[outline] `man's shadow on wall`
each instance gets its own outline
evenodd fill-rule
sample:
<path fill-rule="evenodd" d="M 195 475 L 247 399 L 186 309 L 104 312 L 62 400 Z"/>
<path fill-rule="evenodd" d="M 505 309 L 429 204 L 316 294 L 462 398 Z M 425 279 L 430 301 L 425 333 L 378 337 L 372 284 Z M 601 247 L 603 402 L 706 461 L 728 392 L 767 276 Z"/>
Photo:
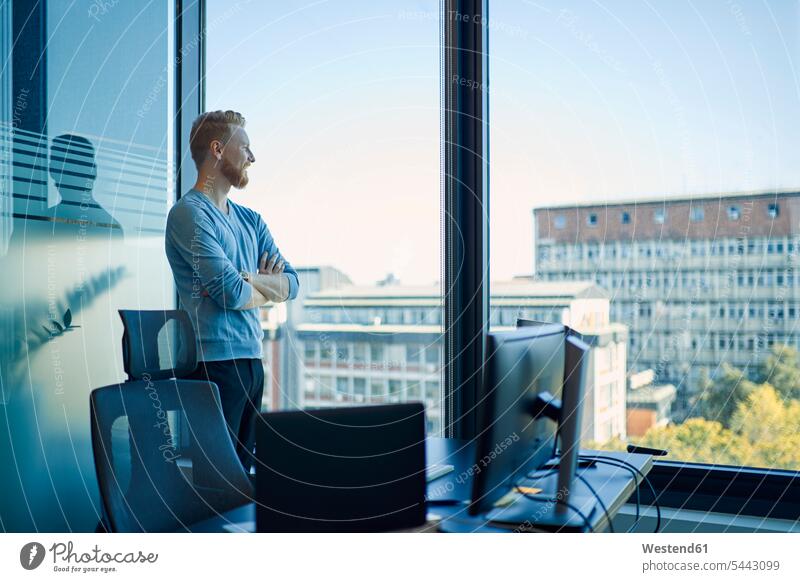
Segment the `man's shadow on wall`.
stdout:
<path fill-rule="evenodd" d="M 49 157 L 49 172 L 61 198 L 60 203 L 47 210 L 46 217 L 52 221 L 53 236 L 59 238 L 72 235 L 87 237 L 100 237 L 115 238 L 124 235 L 121 225 L 94 197 L 93 192 L 97 174 L 96 154 L 92 143 L 86 138 L 71 134 L 63 134 L 53 139 Z"/>
<path fill-rule="evenodd" d="M 123 231 L 120 223 L 94 199 L 93 193 L 97 172 L 95 151 L 91 141 L 80 136 L 65 134 L 53 139 L 49 153 L 48 170 L 61 197 L 60 202 L 51 208 L 28 213 L 14 220 L 14 230 L 9 242 L 8 253 L 0 260 L 6 273 L 28 272 L 23 288 L 22 303 L 0 301 L 0 387 L 2 391 L 0 402 L 9 402 L 25 383 L 27 366 L 34 354 L 46 344 L 80 327 L 80 313 L 114 288 L 127 274 L 125 267 L 108 265 L 97 272 L 87 272 L 83 281 L 60 284 L 56 275 L 51 279 L 48 266 L 50 247 L 62 253 L 78 253 L 84 242 L 92 241 L 92 246 L 101 245 L 100 252 L 109 253 L 102 241 L 122 241 Z M 30 264 L 38 267 L 31 272 L 47 275 L 46 279 L 32 278 L 25 267 Z"/>

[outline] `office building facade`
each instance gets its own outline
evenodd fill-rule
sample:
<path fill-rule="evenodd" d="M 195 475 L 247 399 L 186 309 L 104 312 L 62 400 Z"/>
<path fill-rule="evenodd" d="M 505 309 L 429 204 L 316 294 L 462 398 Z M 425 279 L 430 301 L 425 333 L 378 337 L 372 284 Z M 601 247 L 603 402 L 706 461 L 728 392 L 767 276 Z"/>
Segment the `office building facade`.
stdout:
<path fill-rule="evenodd" d="M 282 331 L 265 322 L 265 353 L 282 352 L 286 366 L 277 374 L 276 367 L 265 360 L 266 375 L 273 380 L 265 392 L 265 407 L 309 408 L 372 403 L 419 401 L 425 403 L 428 433 L 439 434 L 442 430 L 442 301 L 438 286 L 416 287 L 397 285 L 360 287 L 350 285 L 309 291 L 303 300 L 299 319 L 287 318 Z M 497 331 L 514 329 L 517 318 L 563 323 L 572 327 L 591 345 L 583 433 L 586 440 L 602 441 L 625 435 L 626 328 L 609 322 L 609 301 L 606 293 L 592 283 L 542 284 L 522 280 L 492 285 L 491 330 Z M 308 277 L 309 269 L 300 269 L 301 278 Z"/>
<path fill-rule="evenodd" d="M 538 208 L 533 211 L 535 271 L 537 279 L 545 282 L 592 280 L 611 293 L 611 318 L 629 326 L 629 365 L 632 371 L 654 369 L 659 383 L 672 383 L 678 388 L 678 415 L 689 416 L 703 374 L 713 377 L 724 362 L 745 370 L 761 363 L 768 350 L 775 344 L 800 345 L 794 323 L 800 311 L 800 277 L 795 268 L 800 240 L 800 192 L 762 192 L 669 199 L 647 200 L 603 204 L 569 205 Z"/>

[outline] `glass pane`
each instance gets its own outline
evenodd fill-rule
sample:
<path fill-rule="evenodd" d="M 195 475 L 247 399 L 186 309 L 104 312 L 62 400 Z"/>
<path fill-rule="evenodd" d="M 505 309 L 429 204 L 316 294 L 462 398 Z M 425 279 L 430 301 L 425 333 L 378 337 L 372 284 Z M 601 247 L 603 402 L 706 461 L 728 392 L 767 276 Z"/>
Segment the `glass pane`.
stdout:
<path fill-rule="evenodd" d="M 439 143 L 439 1 L 425 0 L 410 7 L 389 1 L 312 3 L 295 1 L 253 3 L 240 12 L 221 0 L 208 1 L 207 109 L 234 109 L 244 114 L 256 162 L 251 168 L 248 189 L 231 193 L 233 198 L 263 215 L 284 254 L 300 274 L 300 295 L 291 304 L 275 307 L 282 331 L 266 341 L 265 353 L 279 354 L 281 363 L 264 392 L 264 408 L 301 408 L 369 402 L 425 401 L 431 432 L 440 432 L 439 398 L 424 399 L 420 389 L 405 391 L 402 381 L 439 387 L 441 339 Z M 312 343 L 321 345 L 319 363 L 309 357 Z M 335 398 L 328 393 L 327 382 L 335 386 Z M 309 382 L 322 388 L 309 391 Z"/>
<path fill-rule="evenodd" d="M 4 2 L 0 4 L 0 47 L 3 65 L 0 81 L 0 201 L 0 261 L 4 275 L 0 306 L 0 480 L 0 514 L 5 530 L 94 531 L 100 510 L 90 438 L 89 395 L 93 389 L 125 380 L 120 350 L 122 329 L 117 309 L 159 309 L 175 307 L 172 276 L 163 253 L 165 215 L 174 198 L 172 124 L 174 58 L 171 3 L 118 3 L 100 13 L 66 2 Z"/>
<path fill-rule="evenodd" d="M 800 409 L 800 335 L 794 320 L 800 306 L 800 283 L 795 270 L 800 232 L 796 219 L 787 218 L 800 200 L 799 133 L 794 129 L 800 114 L 796 77 L 799 34 L 796 2 L 673 2 L 669 3 L 549 1 L 532 3 L 523 0 L 493 3 L 491 134 L 492 297 L 496 305 L 509 294 L 509 280 L 519 274 L 517 292 L 525 297 L 505 301 L 518 307 L 520 316 L 567 323 L 592 340 L 592 368 L 584 412 L 585 444 L 619 449 L 628 441 L 670 450 L 668 459 L 800 470 L 797 440 Z M 511 324 L 496 318 L 497 327 Z"/>

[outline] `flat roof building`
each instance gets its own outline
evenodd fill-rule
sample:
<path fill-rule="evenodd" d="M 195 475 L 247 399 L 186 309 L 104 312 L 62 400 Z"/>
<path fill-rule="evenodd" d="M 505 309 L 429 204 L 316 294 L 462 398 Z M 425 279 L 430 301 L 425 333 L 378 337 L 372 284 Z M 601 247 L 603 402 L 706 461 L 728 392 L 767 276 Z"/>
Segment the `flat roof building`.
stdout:
<path fill-rule="evenodd" d="M 794 332 L 794 322 L 800 312 L 800 276 L 796 271 L 800 226 L 800 191 L 753 192 L 544 207 L 533 210 L 535 278 L 544 282 L 592 280 L 610 292 L 611 318 L 630 326 L 629 362 L 632 371 L 654 369 L 658 382 L 674 383 L 678 390 L 678 413 L 684 417 L 692 413 L 692 399 L 703 371 L 713 376 L 723 361 L 746 370 L 761 362 L 768 348 L 777 343 L 799 346 L 800 336 Z"/>
<path fill-rule="evenodd" d="M 271 407 L 307 408 L 358 403 L 421 401 L 425 403 L 429 433 L 439 433 L 442 428 L 442 295 L 438 286 L 409 286 L 392 284 L 379 286 L 334 285 L 316 290 L 307 285 L 301 311 L 295 310 L 286 322 L 286 331 L 272 336 L 281 338 L 284 366 L 280 375 L 285 381 L 273 381 L 272 389 L 265 391 L 265 402 Z M 608 294 L 592 282 L 547 283 L 517 280 L 492 284 L 491 330 L 513 329 L 518 318 L 563 323 L 578 331 L 591 346 L 589 385 L 587 389 L 584 435 L 586 439 L 601 441 L 625 434 L 626 327 L 610 322 Z M 265 353 L 276 353 L 274 346 Z"/>

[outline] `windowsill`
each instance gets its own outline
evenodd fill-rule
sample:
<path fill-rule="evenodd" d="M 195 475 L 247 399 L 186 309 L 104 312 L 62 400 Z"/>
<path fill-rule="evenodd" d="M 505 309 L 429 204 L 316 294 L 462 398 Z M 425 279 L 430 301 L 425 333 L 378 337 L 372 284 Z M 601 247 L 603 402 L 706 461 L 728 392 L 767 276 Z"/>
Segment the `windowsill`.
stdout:
<path fill-rule="evenodd" d="M 777 519 L 765 519 L 760 517 L 661 507 L 661 533 L 781 533 L 800 532 L 800 525 L 797 521 Z M 627 531 L 634 525 L 636 512 L 634 504 L 625 504 L 614 518 L 614 530 L 618 533 Z M 637 533 L 646 533 L 653 532 L 657 522 L 657 514 L 654 508 L 640 507 L 640 521 L 633 531 Z"/>
<path fill-rule="evenodd" d="M 657 494 L 662 508 L 671 508 L 680 510 L 753 517 L 760 519 L 791 520 L 800 520 L 800 472 L 787 470 L 712 465 L 697 463 L 685 463 L 670 461 L 655 461 L 648 477 Z M 644 484 L 639 488 L 642 505 L 649 505 L 653 496 L 648 486 Z"/>

